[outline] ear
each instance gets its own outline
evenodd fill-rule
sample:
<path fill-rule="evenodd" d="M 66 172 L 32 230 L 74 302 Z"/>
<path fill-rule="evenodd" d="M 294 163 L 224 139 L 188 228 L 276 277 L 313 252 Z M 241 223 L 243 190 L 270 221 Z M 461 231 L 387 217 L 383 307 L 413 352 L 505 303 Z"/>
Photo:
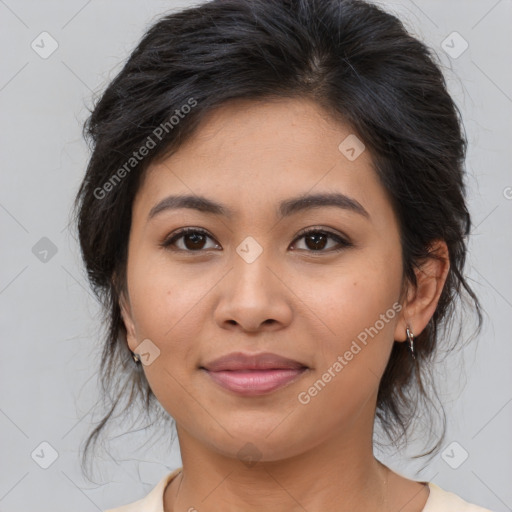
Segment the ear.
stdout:
<path fill-rule="evenodd" d="M 127 342 L 130 349 L 133 353 L 138 345 L 135 326 L 132 314 L 131 307 L 129 300 L 125 296 L 124 292 L 121 292 L 119 300 L 119 304 L 121 311 L 121 313 L 126 330 L 127 336 Z"/>
<path fill-rule="evenodd" d="M 417 286 L 415 287 L 410 283 L 407 290 L 407 297 L 395 328 L 394 339 L 401 342 L 407 340 L 406 329 L 408 325 L 414 336 L 418 336 L 425 328 L 435 312 L 436 308 L 447 278 L 450 266 L 448 249 L 444 240 L 437 240 L 431 244 L 431 252 L 434 256 L 426 258 L 420 266 L 415 271 Z"/>

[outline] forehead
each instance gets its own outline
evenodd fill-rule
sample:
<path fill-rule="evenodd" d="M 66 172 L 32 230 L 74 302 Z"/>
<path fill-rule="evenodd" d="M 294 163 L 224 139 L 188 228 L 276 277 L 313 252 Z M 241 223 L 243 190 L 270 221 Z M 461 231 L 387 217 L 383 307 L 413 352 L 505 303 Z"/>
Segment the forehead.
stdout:
<path fill-rule="evenodd" d="M 192 157 L 198 160 L 216 157 L 216 162 L 231 161 L 235 156 L 238 161 L 250 160 L 256 155 L 272 157 L 273 161 L 288 160 L 293 158 L 292 152 L 296 155 L 296 159 L 307 157 L 307 161 L 318 159 L 319 154 L 326 152 L 340 157 L 338 143 L 353 132 L 348 125 L 335 120 L 324 111 L 318 104 L 307 98 L 275 98 L 257 101 L 245 100 L 233 100 L 206 114 L 197 130 L 177 152 L 174 159 L 175 164 L 178 160 Z"/>
<path fill-rule="evenodd" d="M 220 202 L 233 204 L 233 210 L 248 210 L 292 196 L 313 192 L 339 191 L 357 198 L 361 203 L 375 201 L 375 194 L 385 194 L 376 177 L 370 152 L 364 149 L 355 159 L 346 158 L 344 141 L 359 141 L 349 126 L 333 119 L 313 101 L 306 99 L 278 99 L 261 101 L 235 100 L 208 113 L 194 134 L 173 155 L 149 167 L 136 199 L 137 207 L 147 212 L 160 200 L 170 193 L 195 194 L 218 198 Z M 362 146 L 354 148 L 359 152 Z"/>

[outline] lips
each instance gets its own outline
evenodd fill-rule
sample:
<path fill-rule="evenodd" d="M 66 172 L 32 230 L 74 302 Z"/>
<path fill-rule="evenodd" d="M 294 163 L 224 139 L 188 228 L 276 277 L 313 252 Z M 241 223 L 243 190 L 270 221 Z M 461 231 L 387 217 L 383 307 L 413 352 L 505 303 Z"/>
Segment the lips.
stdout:
<path fill-rule="evenodd" d="M 208 375 L 212 382 L 234 393 L 245 396 L 255 396 L 269 393 L 285 386 L 298 379 L 309 368 L 300 362 L 270 353 L 266 353 L 249 355 L 241 353 L 232 353 L 208 363 L 201 367 Z"/>
<path fill-rule="evenodd" d="M 205 369 L 212 372 L 225 371 L 256 370 L 260 370 L 299 369 L 306 368 L 306 365 L 294 360 L 283 357 L 272 353 L 246 354 L 239 352 L 226 355 L 204 365 Z"/>

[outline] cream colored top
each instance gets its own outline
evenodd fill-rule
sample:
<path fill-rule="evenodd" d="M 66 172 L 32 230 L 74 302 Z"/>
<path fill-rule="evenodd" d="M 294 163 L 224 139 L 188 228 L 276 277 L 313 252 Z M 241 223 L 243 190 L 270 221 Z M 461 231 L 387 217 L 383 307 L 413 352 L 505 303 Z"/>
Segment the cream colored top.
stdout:
<path fill-rule="evenodd" d="M 430 493 L 422 512 L 492 512 L 489 510 L 467 502 L 454 493 L 446 491 L 435 484 L 428 482 Z M 159 483 L 142 499 L 123 506 L 112 509 L 105 510 L 104 512 L 164 512 L 163 501 L 164 491 L 168 484 L 174 477 L 178 475 L 182 468 L 178 468 L 161 479 Z"/>

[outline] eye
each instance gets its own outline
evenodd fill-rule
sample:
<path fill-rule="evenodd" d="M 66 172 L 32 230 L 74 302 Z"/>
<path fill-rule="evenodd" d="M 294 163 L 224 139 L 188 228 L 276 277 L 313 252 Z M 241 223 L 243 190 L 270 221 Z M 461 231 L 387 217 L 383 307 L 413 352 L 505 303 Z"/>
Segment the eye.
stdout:
<path fill-rule="evenodd" d="M 197 252 L 206 249 L 213 249 L 211 248 L 221 247 L 216 243 L 214 247 L 205 247 L 207 238 L 213 239 L 206 231 L 196 228 L 184 228 L 174 233 L 170 237 L 166 238 L 160 245 L 165 248 L 168 248 L 172 250 L 179 250 L 187 252 Z M 183 243 L 180 245 L 175 243 L 179 241 Z M 171 246 L 176 246 L 176 248 L 172 248 Z"/>
<path fill-rule="evenodd" d="M 301 250 L 306 250 L 309 252 L 337 252 L 342 250 L 347 247 L 353 246 L 353 244 L 339 235 L 323 229 L 313 228 L 314 229 L 309 228 L 306 230 L 302 231 L 300 235 L 296 238 L 294 242 L 303 238 L 306 248 L 307 249 L 299 248 Z M 329 243 L 329 240 L 335 242 L 333 247 L 328 247 Z M 323 250 L 327 248 L 330 250 Z"/>
<path fill-rule="evenodd" d="M 217 249 L 221 247 L 205 230 L 197 228 L 183 228 L 172 234 L 163 241 L 160 245 L 165 248 L 187 252 L 198 252 L 208 249 Z M 309 252 L 337 252 L 353 245 L 353 244 L 339 235 L 324 229 L 314 228 L 309 228 L 302 231 L 294 241 L 295 244 L 299 239 L 304 239 L 305 247 L 298 250 L 305 250 Z M 206 242 L 209 239 L 215 242 L 212 246 L 208 247 Z M 334 242 L 334 246 L 329 247 L 329 241 Z"/>

